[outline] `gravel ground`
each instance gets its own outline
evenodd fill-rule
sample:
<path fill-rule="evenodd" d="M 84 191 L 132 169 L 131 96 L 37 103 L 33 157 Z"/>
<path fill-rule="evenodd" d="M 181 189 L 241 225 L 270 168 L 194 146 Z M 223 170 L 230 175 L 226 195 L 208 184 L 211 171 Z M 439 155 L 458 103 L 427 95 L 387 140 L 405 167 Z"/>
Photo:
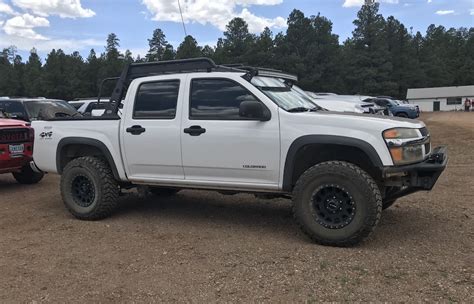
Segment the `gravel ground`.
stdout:
<path fill-rule="evenodd" d="M 213 192 L 183 191 L 174 197 L 163 199 L 152 198 L 140 199 L 134 195 L 123 197 L 121 207 L 113 217 L 99 222 L 85 222 L 73 219 L 62 205 L 58 189 L 59 178 L 51 174 L 36 186 L 20 186 L 8 175 L 0 176 L 0 302 L 111 302 L 318 302 L 322 301 L 459 302 L 474 302 L 473 246 L 474 242 L 474 113 L 440 113 L 421 116 L 431 130 L 434 144 L 449 144 L 450 161 L 449 166 L 432 192 L 415 194 L 399 200 L 393 207 L 384 212 L 379 226 L 371 239 L 354 248 L 332 248 L 312 244 L 293 222 L 290 201 L 282 199 L 261 200 L 249 195 L 224 196 Z"/>

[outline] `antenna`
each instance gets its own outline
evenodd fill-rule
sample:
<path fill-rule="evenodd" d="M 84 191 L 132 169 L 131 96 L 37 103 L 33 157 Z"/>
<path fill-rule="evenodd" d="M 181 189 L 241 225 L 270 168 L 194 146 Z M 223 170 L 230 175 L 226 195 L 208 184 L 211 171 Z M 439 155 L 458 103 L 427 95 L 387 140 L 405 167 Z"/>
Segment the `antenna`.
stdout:
<path fill-rule="evenodd" d="M 185 35 L 186 38 L 187 34 L 187 33 L 185 25 L 182 11 L 180 3 L 180 0 L 178 0 L 178 5 L 181 17 L 183 27 Z"/>

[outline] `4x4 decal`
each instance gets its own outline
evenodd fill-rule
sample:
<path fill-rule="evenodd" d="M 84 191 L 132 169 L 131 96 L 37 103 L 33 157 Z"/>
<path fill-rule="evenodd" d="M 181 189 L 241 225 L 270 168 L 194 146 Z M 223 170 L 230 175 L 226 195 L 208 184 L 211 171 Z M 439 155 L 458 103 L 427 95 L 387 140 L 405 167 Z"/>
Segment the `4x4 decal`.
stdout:
<path fill-rule="evenodd" d="M 53 132 L 51 131 L 47 132 L 44 132 L 40 133 L 39 137 L 40 136 L 43 139 L 47 138 L 48 139 L 52 137 Z"/>

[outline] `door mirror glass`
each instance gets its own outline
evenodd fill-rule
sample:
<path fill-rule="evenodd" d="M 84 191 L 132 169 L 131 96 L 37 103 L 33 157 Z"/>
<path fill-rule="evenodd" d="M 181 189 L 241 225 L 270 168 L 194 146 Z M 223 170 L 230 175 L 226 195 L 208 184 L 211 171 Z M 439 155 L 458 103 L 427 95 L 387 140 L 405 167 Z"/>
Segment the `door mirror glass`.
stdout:
<path fill-rule="evenodd" d="M 270 119 L 270 115 L 260 102 L 256 101 L 244 101 L 240 103 L 239 112 L 239 116 L 241 117 L 253 119 L 257 119 L 263 121 L 267 121 Z"/>

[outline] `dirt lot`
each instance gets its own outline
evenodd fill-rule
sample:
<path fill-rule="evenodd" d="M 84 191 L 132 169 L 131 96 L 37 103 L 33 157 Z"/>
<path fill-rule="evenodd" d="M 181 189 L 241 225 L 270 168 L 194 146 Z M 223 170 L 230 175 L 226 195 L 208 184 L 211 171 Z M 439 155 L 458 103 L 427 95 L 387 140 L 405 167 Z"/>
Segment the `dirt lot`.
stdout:
<path fill-rule="evenodd" d="M 435 144 L 449 144 L 450 162 L 448 168 L 431 193 L 418 193 L 402 199 L 392 208 L 384 212 L 380 224 L 373 237 L 358 247 L 345 249 L 319 246 L 311 243 L 299 230 L 292 220 L 290 202 L 286 200 L 259 200 L 249 195 L 224 196 L 210 192 L 183 191 L 173 198 L 140 200 L 135 196 L 125 197 L 118 212 L 111 218 L 97 222 L 84 222 L 73 219 L 63 207 L 58 190 L 59 177 L 50 175 L 37 186 L 19 186 L 8 175 L 0 176 L 0 302 L 149 302 L 156 301 L 177 302 L 308 302 L 333 301 L 474 302 L 473 246 L 474 242 L 474 113 L 441 113 L 422 116 L 429 127 Z"/>

